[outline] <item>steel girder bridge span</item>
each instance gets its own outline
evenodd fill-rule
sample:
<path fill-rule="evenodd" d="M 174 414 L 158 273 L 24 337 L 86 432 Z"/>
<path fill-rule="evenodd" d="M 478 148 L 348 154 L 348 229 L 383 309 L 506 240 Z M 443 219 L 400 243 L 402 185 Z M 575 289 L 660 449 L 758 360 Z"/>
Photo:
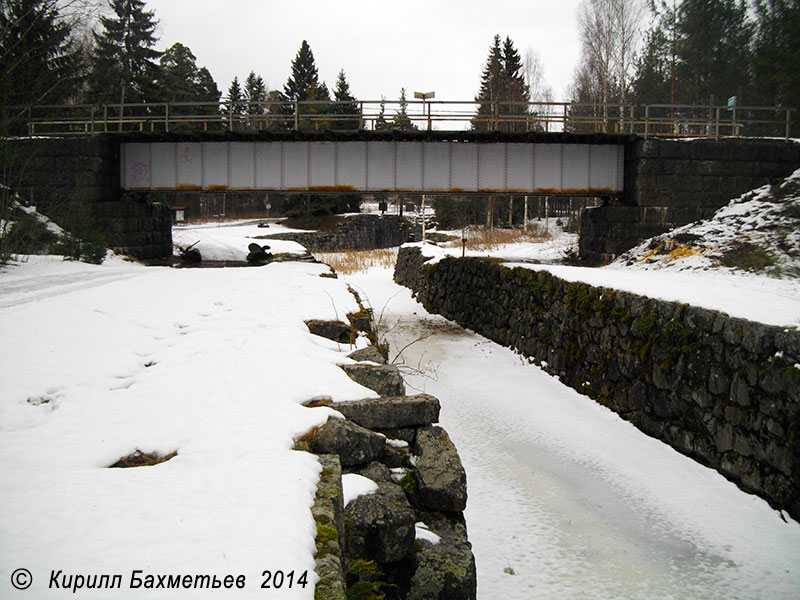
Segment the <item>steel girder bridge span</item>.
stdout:
<path fill-rule="evenodd" d="M 255 191 L 297 193 L 322 193 L 454 194 L 585 195 L 601 196 L 620 195 L 623 190 L 624 145 L 620 143 L 564 142 L 412 141 L 282 141 L 259 140 L 255 141 L 186 141 L 124 142 L 120 144 L 121 188 L 132 191 L 192 190 L 197 191 Z"/>

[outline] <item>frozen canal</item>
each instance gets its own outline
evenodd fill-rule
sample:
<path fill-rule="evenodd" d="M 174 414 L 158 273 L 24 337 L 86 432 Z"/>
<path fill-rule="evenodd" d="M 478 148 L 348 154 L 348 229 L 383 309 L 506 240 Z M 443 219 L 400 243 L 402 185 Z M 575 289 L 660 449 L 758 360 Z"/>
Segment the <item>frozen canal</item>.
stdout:
<path fill-rule="evenodd" d="M 367 298 L 381 319 L 392 348 L 389 358 L 402 349 L 408 393 L 423 390 L 438 397 L 442 405 L 441 421 L 458 447 L 467 472 L 469 496 L 466 519 L 477 562 L 479 599 L 581 598 L 649 598 L 800 599 L 800 525 L 789 518 L 788 524 L 762 500 L 744 493 L 721 476 L 642 433 L 610 411 L 565 386 L 509 350 L 428 314 L 411 298 L 408 290 L 392 283 L 390 271 L 373 270 L 368 274 L 350 276 L 346 279 Z"/>

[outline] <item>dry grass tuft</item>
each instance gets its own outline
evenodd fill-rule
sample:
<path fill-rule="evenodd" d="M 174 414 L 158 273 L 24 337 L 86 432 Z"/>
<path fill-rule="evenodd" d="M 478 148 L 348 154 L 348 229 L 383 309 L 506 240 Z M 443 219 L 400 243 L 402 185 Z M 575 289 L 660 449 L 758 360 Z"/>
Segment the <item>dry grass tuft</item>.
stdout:
<path fill-rule="evenodd" d="M 373 267 L 393 268 L 396 262 L 398 252 L 398 248 L 390 248 L 386 249 L 366 250 L 351 250 L 339 252 L 315 252 L 314 254 L 317 259 L 329 265 L 338 273 L 344 275 L 367 271 Z"/>
<path fill-rule="evenodd" d="M 530 243 L 541 242 L 552 237 L 550 233 L 543 230 L 536 225 L 531 225 L 527 232 L 520 229 L 488 229 L 484 228 L 468 230 L 466 238 L 466 248 L 472 250 L 496 250 L 500 246 L 508 244 L 521 243 Z"/>

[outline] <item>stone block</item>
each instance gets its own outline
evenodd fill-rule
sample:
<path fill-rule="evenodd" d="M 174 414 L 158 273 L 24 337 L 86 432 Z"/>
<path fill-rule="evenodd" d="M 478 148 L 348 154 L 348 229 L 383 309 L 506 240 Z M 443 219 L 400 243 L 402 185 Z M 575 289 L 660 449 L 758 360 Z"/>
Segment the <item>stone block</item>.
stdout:
<path fill-rule="evenodd" d="M 397 366 L 389 364 L 377 365 L 378 366 L 359 364 L 354 365 L 340 365 L 349 377 L 361 385 L 373 390 L 382 396 L 401 396 L 405 395 L 405 386 Z"/>
<path fill-rule="evenodd" d="M 381 455 L 385 442 L 385 437 L 358 425 L 342 419 L 330 419 L 314 433 L 310 441 L 311 450 L 318 454 L 337 454 L 343 466 L 349 466 L 365 464 L 377 459 Z"/>
<path fill-rule="evenodd" d="M 437 426 L 418 429 L 413 453 L 417 456 L 416 465 L 417 470 L 416 478 L 419 495 L 426 508 L 437 511 L 458 512 L 465 510 L 467 497 L 466 474 L 456 449 L 445 430 Z"/>
<path fill-rule="evenodd" d="M 427 426 L 437 422 L 439 418 L 440 405 L 438 399 L 425 393 L 412 396 L 396 396 L 366 399 L 354 401 L 345 401 L 332 403 L 330 407 L 340 412 L 348 419 L 364 427 L 371 429 L 398 429 Z"/>
<path fill-rule="evenodd" d="M 420 541 L 412 556 L 413 575 L 411 577 L 409 590 L 406 596 L 407 600 L 474 600 L 476 596 L 476 571 L 475 562 L 463 520 L 450 517 L 437 513 L 421 513 L 420 517 L 429 530 L 440 538 L 438 545 L 427 541 Z"/>
<path fill-rule="evenodd" d="M 373 362 L 381 364 L 385 364 L 387 360 L 386 358 L 376 346 L 371 345 L 367 347 L 353 352 L 347 355 L 347 357 L 358 362 Z"/>
<path fill-rule="evenodd" d="M 349 502 L 344 511 L 346 549 L 348 557 L 375 560 L 380 563 L 393 563 L 402 560 L 408 556 L 412 549 L 415 537 L 415 528 L 416 516 L 401 488 L 395 484 L 380 482 L 376 492 L 360 496 Z"/>

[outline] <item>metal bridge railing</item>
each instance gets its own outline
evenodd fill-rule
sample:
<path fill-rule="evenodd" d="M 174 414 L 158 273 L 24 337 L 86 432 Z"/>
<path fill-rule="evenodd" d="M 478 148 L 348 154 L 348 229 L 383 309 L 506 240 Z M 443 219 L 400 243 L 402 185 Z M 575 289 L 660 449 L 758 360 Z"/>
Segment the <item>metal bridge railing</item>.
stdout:
<path fill-rule="evenodd" d="M 462 130 L 522 132 L 538 131 L 555 132 L 636 134 L 644 136 L 688 137 L 761 136 L 790 138 L 794 109 L 785 107 L 668 105 L 586 104 L 559 102 L 502 103 L 482 104 L 474 101 L 410 100 L 405 105 L 407 120 L 397 120 L 401 102 L 383 100 L 346 102 L 315 101 L 293 102 L 191 102 L 90 105 L 86 104 L 7 107 L 3 108 L 3 118 L 11 134 L 32 136 L 65 135 L 88 135 L 123 132 L 208 132 L 282 130 L 372 130 L 381 129 Z"/>

